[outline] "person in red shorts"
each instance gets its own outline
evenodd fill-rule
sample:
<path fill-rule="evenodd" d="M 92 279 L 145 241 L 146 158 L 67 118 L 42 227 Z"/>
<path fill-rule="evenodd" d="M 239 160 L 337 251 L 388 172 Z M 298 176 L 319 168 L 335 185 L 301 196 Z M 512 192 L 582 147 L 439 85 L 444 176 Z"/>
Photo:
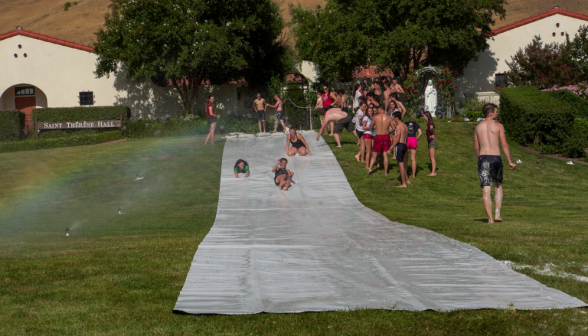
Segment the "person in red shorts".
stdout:
<path fill-rule="evenodd" d="M 385 113 L 385 108 L 382 103 L 378 108 L 378 114 L 373 119 L 371 126 L 374 129 L 376 134 L 374 140 L 373 153 L 377 153 L 377 155 L 372 155 L 370 166 L 370 173 L 374 163 L 379 156 L 383 156 L 383 160 L 385 173 L 387 177 L 389 165 L 388 156 L 390 154 L 391 144 L 391 139 L 390 134 L 393 129 L 393 119 Z"/>

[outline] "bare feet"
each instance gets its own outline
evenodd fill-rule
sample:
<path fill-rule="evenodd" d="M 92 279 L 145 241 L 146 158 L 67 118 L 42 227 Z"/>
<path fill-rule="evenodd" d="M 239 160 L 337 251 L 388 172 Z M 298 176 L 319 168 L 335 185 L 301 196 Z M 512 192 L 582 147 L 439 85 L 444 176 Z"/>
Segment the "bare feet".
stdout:
<path fill-rule="evenodd" d="M 411 185 L 413 184 L 409 181 L 407 181 L 406 183 L 407 185 Z"/>
<path fill-rule="evenodd" d="M 406 184 L 401 185 L 397 186 L 399 188 L 406 188 L 407 187 Z"/>
<path fill-rule="evenodd" d="M 356 161 L 360 162 L 359 154 L 355 156 L 354 156 L 356 160 Z"/>
<path fill-rule="evenodd" d="M 492 224 L 495 222 L 491 219 L 488 219 L 488 224 Z"/>
<path fill-rule="evenodd" d="M 498 216 L 499 217 L 495 217 L 494 221 L 497 222 L 503 222 L 503 219 L 502 218 Z"/>
<path fill-rule="evenodd" d="M 436 173 L 432 173 L 427 176 L 432 176 L 433 177 L 438 175 Z"/>
<path fill-rule="evenodd" d="M 335 147 L 340 148 L 341 148 L 341 145 Z"/>
<path fill-rule="evenodd" d="M 368 175 L 371 175 L 372 171 L 371 168 L 368 168 Z"/>

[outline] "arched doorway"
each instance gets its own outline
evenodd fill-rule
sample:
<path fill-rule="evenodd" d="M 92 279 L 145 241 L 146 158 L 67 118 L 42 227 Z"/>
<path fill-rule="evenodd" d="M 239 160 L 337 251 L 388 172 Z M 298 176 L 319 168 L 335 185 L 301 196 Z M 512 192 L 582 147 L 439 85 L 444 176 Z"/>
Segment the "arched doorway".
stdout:
<path fill-rule="evenodd" d="M 31 84 L 18 84 L 10 87 L 4 91 L 0 97 L 0 110 L 19 110 L 25 113 L 26 117 L 24 131 L 27 135 L 32 128 L 32 109 L 37 108 L 48 107 L 47 97 L 41 89 Z"/>

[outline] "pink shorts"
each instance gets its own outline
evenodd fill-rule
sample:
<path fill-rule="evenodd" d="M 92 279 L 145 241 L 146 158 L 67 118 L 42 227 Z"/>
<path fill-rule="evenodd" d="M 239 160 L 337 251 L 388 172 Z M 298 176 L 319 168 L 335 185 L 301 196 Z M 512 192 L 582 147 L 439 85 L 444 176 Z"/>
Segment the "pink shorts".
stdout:
<path fill-rule="evenodd" d="M 408 137 L 407 140 L 407 148 L 410 149 L 416 149 L 418 144 L 417 142 L 417 138 L 415 137 Z"/>

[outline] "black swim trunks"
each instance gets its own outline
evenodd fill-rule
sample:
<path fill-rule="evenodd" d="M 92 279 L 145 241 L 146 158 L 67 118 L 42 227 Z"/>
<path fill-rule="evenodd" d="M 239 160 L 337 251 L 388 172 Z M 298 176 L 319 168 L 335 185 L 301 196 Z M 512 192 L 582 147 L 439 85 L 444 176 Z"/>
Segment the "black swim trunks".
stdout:
<path fill-rule="evenodd" d="M 211 125 L 217 122 L 217 118 L 215 117 L 209 117 L 211 118 L 207 118 L 207 121 L 208 125 Z"/>
<path fill-rule="evenodd" d="M 283 120 L 284 120 L 284 111 L 277 111 L 276 114 L 276 121 Z"/>
<path fill-rule="evenodd" d="M 499 187 L 503 182 L 503 164 L 500 156 L 494 155 L 480 155 L 478 159 L 478 170 L 480 182 L 480 185 L 482 188 L 486 186 L 492 186 L 493 180 Z"/>
<path fill-rule="evenodd" d="M 396 160 L 399 161 L 404 161 L 404 158 L 408 148 L 407 149 L 407 145 L 404 143 L 398 143 L 396 146 Z"/>
<path fill-rule="evenodd" d="M 259 123 L 261 121 L 265 121 L 265 111 L 263 110 L 257 110 L 257 115 Z"/>
<path fill-rule="evenodd" d="M 352 133 L 355 128 L 355 125 L 352 120 L 352 118 L 349 114 L 344 118 L 343 118 L 336 122 L 333 133 L 337 134 L 341 134 L 343 130 L 343 129 L 347 129 L 348 132 Z"/>

